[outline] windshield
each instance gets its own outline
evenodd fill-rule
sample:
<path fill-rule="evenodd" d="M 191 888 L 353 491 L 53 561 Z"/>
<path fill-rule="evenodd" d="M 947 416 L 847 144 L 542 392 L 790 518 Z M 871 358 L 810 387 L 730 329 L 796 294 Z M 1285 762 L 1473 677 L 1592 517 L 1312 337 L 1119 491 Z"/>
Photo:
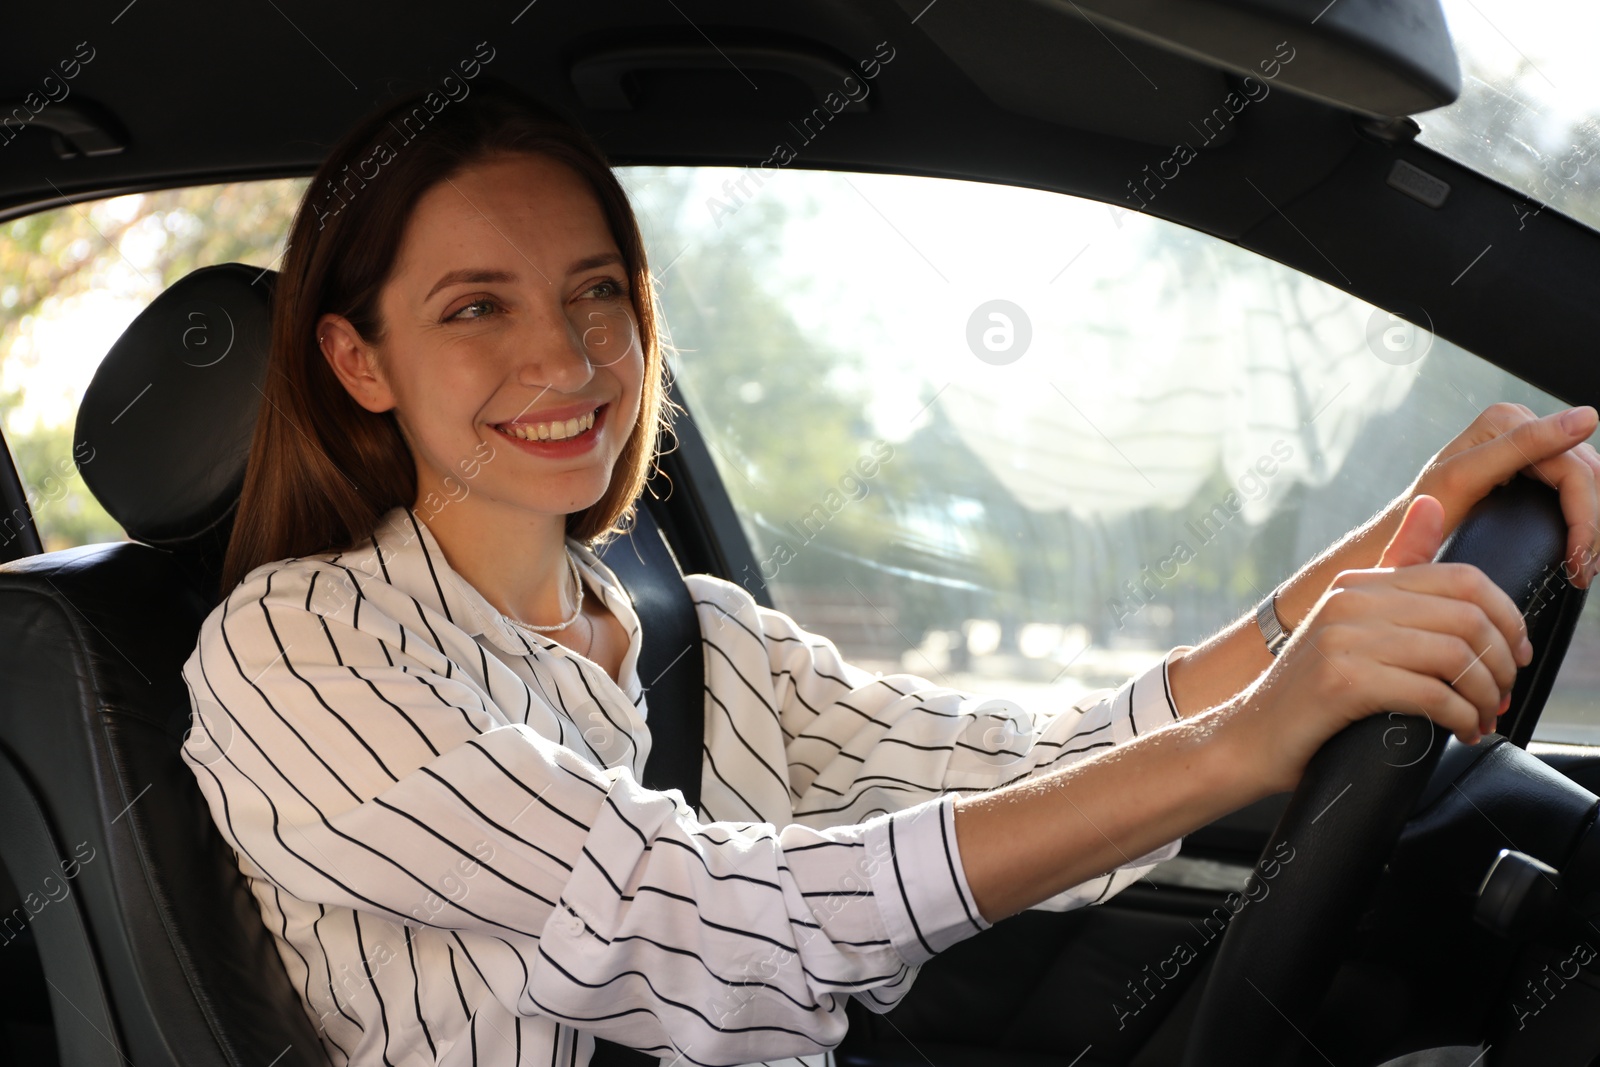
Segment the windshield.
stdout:
<path fill-rule="evenodd" d="M 1600 66 L 1594 63 L 1594 42 L 1600 38 L 1600 5 L 1576 0 L 1443 0 L 1443 6 L 1461 63 L 1463 90 L 1456 103 L 1418 116 L 1421 143 L 1526 195 L 1530 202 L 1516 206 L 1523 227 L 1546 206 L 1600 229 Z"/>

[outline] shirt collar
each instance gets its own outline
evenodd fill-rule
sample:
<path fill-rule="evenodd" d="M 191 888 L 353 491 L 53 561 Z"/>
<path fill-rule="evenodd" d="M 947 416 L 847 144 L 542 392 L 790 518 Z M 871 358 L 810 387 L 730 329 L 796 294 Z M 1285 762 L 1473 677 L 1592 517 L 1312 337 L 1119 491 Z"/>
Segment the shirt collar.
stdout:
<path fill-rule="evenodd" d="M 451 567 L 431 530 L 409 507 L 397 506 L 384 515 L 373 533 L 385 580 L 440 613 L 469 636 L 482 637 L 501 650 L 515 656 L 527 656 L 535 649 L 559 655 L 573 655 L 564 645 L 514 625 L 471 584 Z M 565 540 L 578 566 L 579 573 L 590 593 L 600 596 L 629 634 L 629 647 L 618 673 L 630 698 L 638 697 L 637 662 L 640 649 L 640 623 L 631 599 L 614 574 L 587 545 L 570 537 Z"/>

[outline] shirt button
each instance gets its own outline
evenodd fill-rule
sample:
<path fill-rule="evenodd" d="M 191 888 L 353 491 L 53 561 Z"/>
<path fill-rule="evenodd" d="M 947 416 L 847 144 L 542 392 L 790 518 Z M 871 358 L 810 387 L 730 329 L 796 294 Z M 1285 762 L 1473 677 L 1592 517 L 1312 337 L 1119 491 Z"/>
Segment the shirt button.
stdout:
<path fill-rule="evenodd" d="M 584 927 L 584 923 L 582 919 L 575 915 L 569 915 L 566 920 L 568 933 L 575 937 L 582 934 Z"/>

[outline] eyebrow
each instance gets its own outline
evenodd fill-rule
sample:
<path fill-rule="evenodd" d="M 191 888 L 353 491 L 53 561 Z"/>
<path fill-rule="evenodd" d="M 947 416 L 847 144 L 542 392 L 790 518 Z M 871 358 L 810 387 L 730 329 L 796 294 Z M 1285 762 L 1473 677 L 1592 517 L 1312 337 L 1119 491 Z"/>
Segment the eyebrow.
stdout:
<path fill-rule="evenodd" d="M 447 286 L 464 283 L 510 283 L 516 281 L 516 275 L 510 272 L 468 268 L 448 272 L 439 279 L 428 293 L 424 300 L 429 299 L 439 291 Z"/>
<path fill-rule="evenodd" d="M 438 279 L 424 299 L 429 299 L 442 289 L 454 284 L 475 283 L 515 283 L 518 279 L 517 275 L 507 271 L 466 268 L 448 272 Z M 573 263 L 568 269 L 569 274 L 607 265 L 621 265 L 625 262 L 619 253 L 607 252 L 583 258 Z"/>
<path fill-rule="evenodd" d="M 569 268 L 568 273 L 575 273 L 607 265 L 624 265 L 623 256 L 615 252 L 607 252 L 580 259 L 572 264 Z"/>

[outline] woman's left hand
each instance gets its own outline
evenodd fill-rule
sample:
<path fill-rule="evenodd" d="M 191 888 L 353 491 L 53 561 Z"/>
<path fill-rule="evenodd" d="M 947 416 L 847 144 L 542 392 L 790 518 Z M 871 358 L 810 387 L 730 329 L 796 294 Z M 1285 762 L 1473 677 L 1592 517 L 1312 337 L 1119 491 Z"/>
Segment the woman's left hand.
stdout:
<path fill-rule="evenodd" d="M 1565 574 L 1575 584 L 1586 589 L 1600 565 L 1600 454 L 1584 440 L 1596 429 L 1597 417 L 1594 407 L 1575 407 L 1540 418 L 1524 405 L 1501 401 L 1488 407 L 1460 434 L 1431 459 L 1406 492 L 1387 509 L 1397 523 L 1413 499 L 1424 494 L 1437 498 L 1444 507 L 1444 531 L 1447 537 L 1470 509 L 1494 488 L 1520 473 L 1536 477 L 1557 489 L 1569 530 Z"/>

